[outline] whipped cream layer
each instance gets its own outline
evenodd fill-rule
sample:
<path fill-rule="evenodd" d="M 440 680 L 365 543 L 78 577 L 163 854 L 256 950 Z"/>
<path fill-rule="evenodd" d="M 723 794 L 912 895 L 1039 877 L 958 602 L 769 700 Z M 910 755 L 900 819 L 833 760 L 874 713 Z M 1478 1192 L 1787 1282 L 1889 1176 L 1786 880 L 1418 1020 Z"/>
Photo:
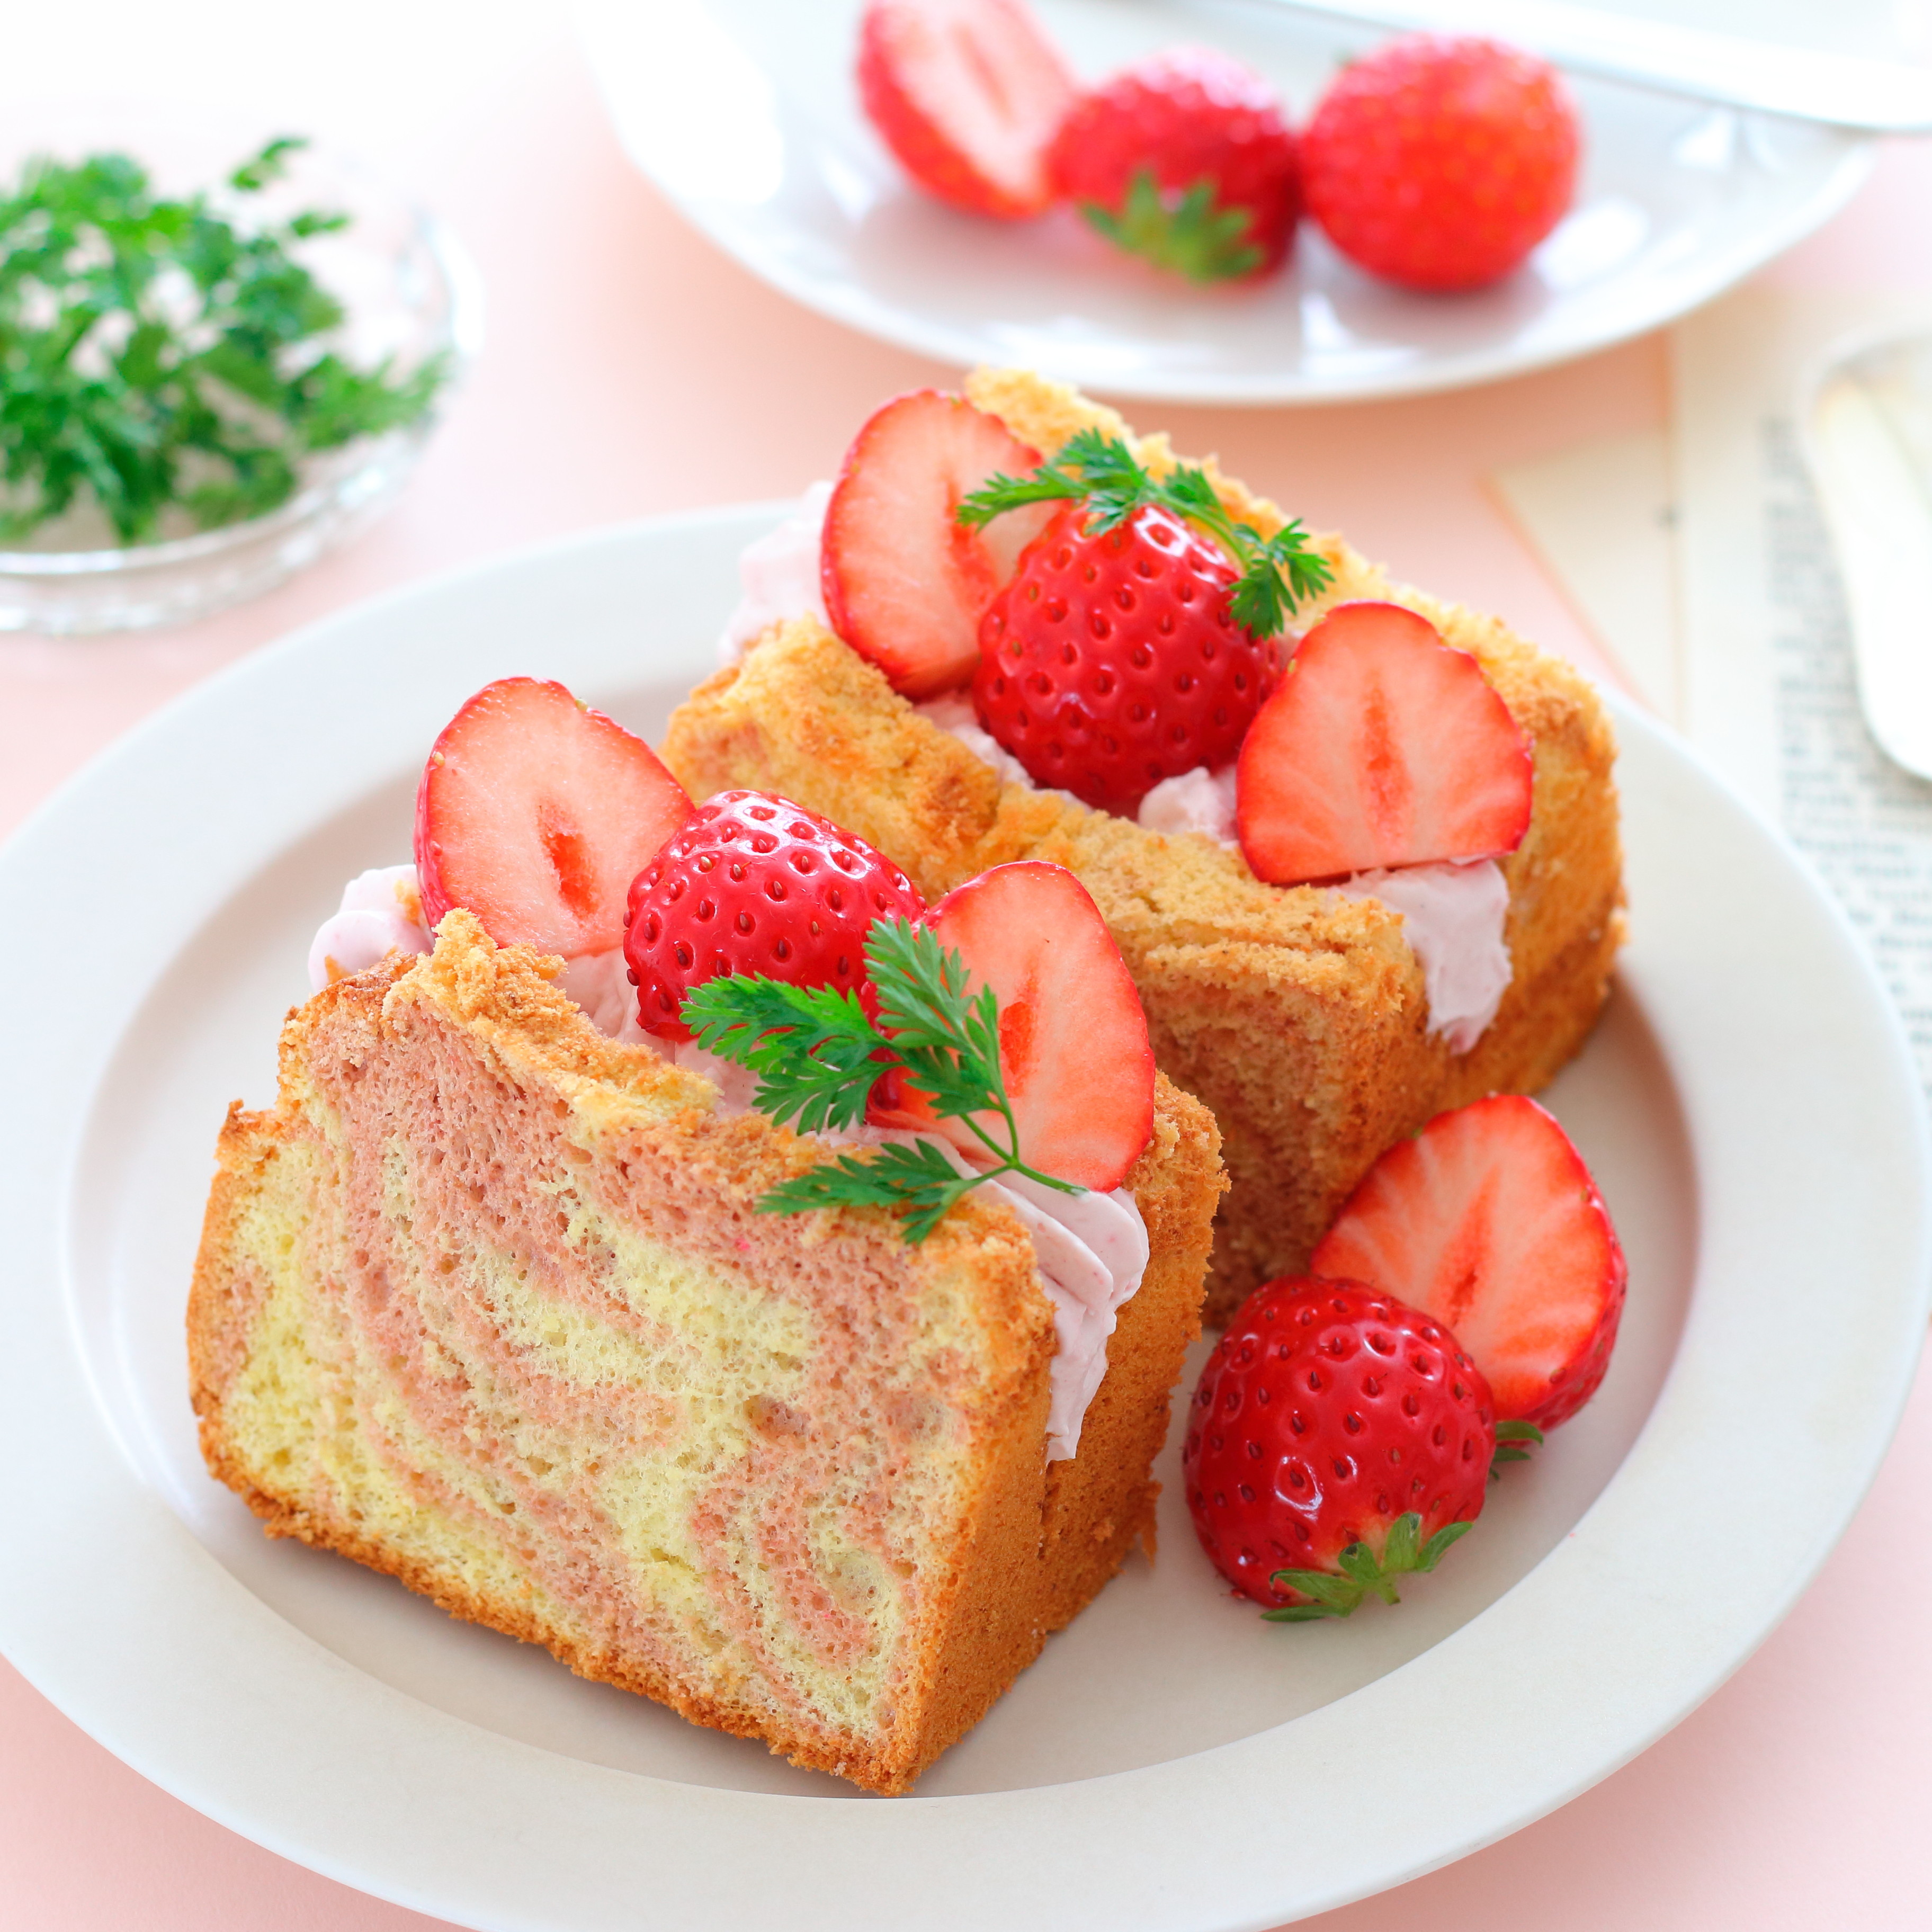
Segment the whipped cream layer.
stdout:
<path fill-rule="evenodd" d="M 1429 1031 L 1444 1036 L 1453 1052 L 1466 1053 L 1474 1047 L 1494 1017 L 1513 976 L 1513 965 L 1504 935 L 1510 902 L 1508 884 L 1495 860 L 1433 862 L 1357 874 L 1334 889 L 1350 899 L 1376 898 L 1402 920 L 1405 936 L 1422 968 L 1430 1009 Z M 1234 766 L 1210 772 L 1203 766 L 1155 786 L 1143 801 L 1137 821 L 1150 830 L 1170 834 L 1196 832 L 1238 850 Z"/>
<path fill-rule="evenodd" d="M 1144 797 L 1136 820 L 1144 829 L 1168 835 L 1195 832 L 1231 849 L 1239 849 L 1237 836 L 1236 766 L 1232 764 L 1215 770 L 1201 766 L 1155 785 Z"/>
<path fill-rule="evenodd" d="M 311 990 L 320 992 L 336 980 L 366 970 L 397 950 L 417 956 L 430 952 L 433 942 L 423 921 L 416 866 L 411 864 L 364 871 L 350 880 L 344 890 L 338 910 L 320 928 L 310 946 L 308 964 Z"/>
<path fill-rule="evenodd" d="M 1033 1235 L 1037 1265 L 1054 1312 L 1058 1349 L 1051 1363 L 1047 1460 L 1070 1460 L 1077 1454 L 1084 1415 L 1106 1372 L 1108 1342 L 1116 1328 L 1119 1310 L 1137 1292 L 1150 1256 L 1150 1238 L 1137 1203 L 1126 1189 L 1064 1196 L 1025 1177 L 1010 1174 L 981 1184 L 981 1190 L 1009 1206 Z M 965 1169 L 958 1150 L 940 1142 L 950 1158 Z"/>
<path fill-rule="evenodd" d="M 1012 1174 L 980 1189 L 1011 1209 L 1032 1236 L 1041 1281 L 1054 1310 L 1058 1348 L 1049 1366 L 1048 1461 L 1075 1456 L 1085 1413 L 1106 1371 L 1106 1346 L 1120 1309 L 1138 1289 L 1150 1256 L 1149 1238 L 1138 1205 L 1128 1190 L 1067 1195 Z M 414 865 L 366 871 L 348 884 L 339 910 L 320 928 L 310 951 L 309 971 L 314 991 L 377 964 L 392 951 L 426 955 L 434 942 L 423 920 Z M 711 1080 L 727 1112 L 749 1112 L 758 1082 L 754 1073 L 690 1042 L 670 1042 L 645 1033 L 638 1023 L 635 994 L 622 948 L 566 959 L 554 982 L 602 1033 L 621 1042 L 646 1046 L 673 1064 Z M 962 1174 L 976 1169 L 944 1139 L 866 1127 L 824 1132 L 812 1137 L 828 1145 L 866 1145 L 928 1138 Z"/>
<path fill-rule="evenodd" d="M 1453 1052 L 1470 1052 L 1492 1021 L 1513 976 L 1513 964 L 1504 936 L 1510 890 L 1498 865 L 1493 860 L 1424 864 L 1358 874 L 1334 889 L 1351 899 L 1375 898 L 1402 918 L 1407 940 L 1422 968 L 1430 1006 L 1429 1031 L 1444 1036 Z"/>
<path fill-rule="evenodd" d="M 721 667 L 737 663 L 752 641 L 781 620 L 810 614 L 830 628 L 823 598 L 820 557 L 823 524 L 834 485 L 822 479 L 808 486 L 795 512 L 742 551 L 739 562 L 741 596 L 720 640 L 718 656 Z"/>

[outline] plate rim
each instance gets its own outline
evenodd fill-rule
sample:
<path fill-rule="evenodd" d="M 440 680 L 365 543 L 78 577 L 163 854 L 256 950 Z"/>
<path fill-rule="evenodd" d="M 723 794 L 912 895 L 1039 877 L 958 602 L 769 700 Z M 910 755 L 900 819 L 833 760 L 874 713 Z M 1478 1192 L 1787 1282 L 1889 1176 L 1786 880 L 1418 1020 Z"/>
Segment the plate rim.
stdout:
<path fill-rule="evenodd" d="M 1694 1708 L 1761 1642 L 1816 1571 L 1869 1486 L 1904 1408 L 1932 1297 L 1932 1144 L 1902 1028 L 1846 919 L 1808 866 L 1691 752 L 1627 704 L 1616 704 L 1627 751 L 1708 808 L 1733 864 L 1810 908 L 1790 944 L 1843 994 L 1830 1049 L 1872 1076 L 1857 1111 L 1882 1172 L 1867 1220 L 1887 1288 L 1845 1366 L 1860 1388 L 1851 1440 L 1823 1442 L 1835 1486 L 1792 1514 L 1806 1532 L 1756 1577 L 1748 1611 L 1713 1631 L 1722 1589 L 1690 1640 L 1653 1647 L 1636 1691 L 1592 1684 L 1606 1654 L 1630 1659 L 1628 1616 L 1600 1585 L 1621 1575 L 1606 1546 L 1654 1533 L 1656 1481 L 1737 1367 L 1736 1350 L 1708 1333 L 1734 1282 L 1706 1287 L 1704 1245 L 1682 1342 L 1654 1411 L 1624 1463 L 1564 1544 L 1491 1608 L 1400 1669 L 1286 1726 L 1165 1763 L 1062 1785 L 887 1803 L 725 1791 L 607 1768 L 484 1731 L 367 1677 L 282 1619 L 221 1567 L 124 1458 L 93 1396 L 66 1306 L 64 1235 L 44 1203 L 67 1201 L 93 1089 L 119 1042 L 33 1034 L 32 1002 L 0 1000 L 0 1048 L 28 1075 L 0 1126 L 0 1204 L 29 1260 L 14 1279 L 59 1291 L 10 1294 L 18 1350 L 0 1360 L 0 1535 L 43 1553 L 30 1589 L 0 1592 L 0 1646 L 40 1692 L 146 1777 L 253 1840 L 362 1890 L 493 1932 L 596 1932 L 626 1923 L 646 1882 L 670 1922 L 721 1928 L 745 1923 L 830 1858 L 866 1876 L 865 1906 L 836 1888 L 790 1903 L 796 1924 L 896 1924 L 916 1900 L 928 1924 L 982 1925 L 996 1911 L 1094 1927 L 1264 1928 L 1388 1888 L 1508 1834 L 1605 1777 Z M 386 663 L 404 694 L 440 670 L 388 660 L 383 634 L 510 584 L 678 569 L 680 537 L 754 534 L 772 519 L 769 503 L 644 520 L 452 572 L 322 620 L 187 692 L 71 779 L 0 851 L 0 917 L 33 905 L 121 819 L 130 786 L 268 704 L 328 722 L 328 688 Z M 1347 1810 L 1321 1771 L 1350 1762 L 1350 1733 L 1400 1706 L 1412 1719 L 1372 1808 L 1382 1832 L 1406 1823 L 1405 1852 L 1376 1868 L 1279 1839 L 1284 1779 L 1312 1828 Z M 1710 1096 L 1671 1043 L 1686 1024 L 1724 1024 L 1725 998 L 1689 1016 L 1659 1010 L 1646 976 L 1672 970 L 1670 935 L 1652 932 L 1627 974 L 1672 1070 L 1700 1168 L 1700 1214 L 1713 1175 L 1737 1196 L 1732 1152 L 1709 1138 Z M 1525 1666 L 1506 1723 L 1455 1760 L 1456 1818 L 1444 1825 L 1444 1779 L 1420 1742 L 1498 1690 L 1495 1657 Z M 1582 1609 L 1537 1668 L 1580 1702 L 1586 1741 L 1522 1700 L 1532 1676 L 1520 1636 L 1582 1593 Z M 370 1788 L 318 1789 L 278 1763 L 289 1736 L 323 1736 L 344 1762 L 380 1768 Z M 62 1550 L 50 1524 L 85 1521 L 130 1556 L 118 1606 L 98 1602 L 99 1568 Z M 934 1871 L 964 1869 L 994 1840 L 1009 1862 L 982 1874 L 962 1916 L 930 1896 Z M 570 1847 L 574 1862 L 532 1888 L 520 1848 L 538 1842 Z M 6 970 L 28 988 L 61 988 L 59 962 L 14 958 Z M 394 762 L 380 746 L 340 778 L 346 793 Z M 1746 1239 L 1733 1211 L 1713 1236 L 1766 1258 L 1782 1250 Z M 103 1654 L 102 1617 L 120 1618 L 127 1654 Z M 175 956 L 164 931 L 148 944 L 153 979 Z M 1106 1846 L 1106 1864 L 1065 1858 L 1066 1844 Z M 1529 1739 L 1538 1776 L 1526 1791 L 1517 1762 Z M 65 1453 L 50 1472 L 46 1424 Z"/>
<path fill-rule="evenodd" d="M 1604 302 L 1592 323 L 1570 336 L 1529 348 L 1473 349 L 1352 380 L 1315 381 L 1286 370 L 1277 376 L 1172 374 L 1143 376 L 1056 356 L 1048 343 L 1033 344 L 1028 358 L 1045 374 L 1106 396 L 1178 405 L 1329 406 L 1444 393 L 1526 375 L 1596 353 L 1665 326 L 1714 299 L 1814 232 L 1844 207 L 1868 178 L 1878 157 L 1877 136 L 1846 134 L 1844 152 L 1810 194 L 1730 245 L 1700 254 L 1652 283 L 1668 292 L 1661 298 L 1636 304 Z M 655 168 L 631 138 L 630 123 L 614 72 L 620 64 L 602 52 L 614 14 L 632 12 L 645 0 L 570 0 L 577 34 L 626 158 L 695 230 L 752 274 L 816 314 L 898 348 L 958 368 L 1008 365 L 1014 354 L 987 329 L 955 326 L 873 296 L 862 284 L 814 276 L 779 250 L 760 247 L 754 230 L 730 219 L 724 206 L 692 194 Z M 1740 128 L 1780 118 L 1738 110 Z M 1660 98 L 1662 91 L 1605 82 Z M 699 14 L 709 13 L 709 0 L 690 0 Z"/>

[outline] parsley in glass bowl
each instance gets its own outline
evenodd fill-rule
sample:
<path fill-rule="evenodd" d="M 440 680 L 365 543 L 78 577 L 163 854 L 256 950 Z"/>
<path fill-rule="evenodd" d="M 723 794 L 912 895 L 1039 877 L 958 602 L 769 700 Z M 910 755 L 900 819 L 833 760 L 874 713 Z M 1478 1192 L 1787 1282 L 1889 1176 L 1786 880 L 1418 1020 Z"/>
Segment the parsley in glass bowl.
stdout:
<path fill-rule="evenodd" d="M 440 226 L 347 159 L 297 140 L 176 129 L 128 131 L 124 139 L 16 137 L 0 158 L 0 628 L 72 634 L 187 622 L 270 587 L 361 528 L 394 498 L 416 462 L 478 334 L 480 303 L 468 264 Z"/>

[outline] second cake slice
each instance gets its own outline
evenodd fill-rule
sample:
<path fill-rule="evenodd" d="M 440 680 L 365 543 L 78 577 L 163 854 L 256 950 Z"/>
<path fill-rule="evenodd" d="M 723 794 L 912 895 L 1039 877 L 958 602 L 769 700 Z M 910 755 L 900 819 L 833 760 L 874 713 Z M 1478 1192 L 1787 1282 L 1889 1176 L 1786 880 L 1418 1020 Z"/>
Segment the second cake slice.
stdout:
<path fill-rule="evenodd" d="M 1259 882 L 1239 854 L 1196 834 L 1166 835 L 1001 775 L 809 615 L 772 626 L 740 663 L 710 680 L 674 715 L 664 746 L 666 760 L 694 795 L 743 786 L 777 792 L 832 817 L 894 854 L 928 896 L 992 866 L 1022 857 L 1051 860 L 1076 872 L 1100 908 L 1134 975 L 1161 1067 L 1215 1112 L 1232 1184 L 1218 1226 L 1209 1318 L 1222 1318 L 1260 1281 L 1299 1270 L 1342 1202 L 1382 1150 L 1442 1110 L 1490 1092 L 1539 1088 L 1579 1049 L 1601 1009 L 1622 930 L 1621 860 L 1610 724 L 1587 681 L 1502 626 L 1394 583 L 1337 539 L 1320 539 L 1334 578 L 1305 617 L 1364 598 L 1406 604 L 1475 660 L 1532 748 L 1533 806 L 1528 836 L 1502 862 L 1510 980 L 1493 1018 L 1466 1052 L 1432 1027 L 1424 972 L 1400 916 L 1379 898 Z M 1024 442 L 1049 455 L 1083 428 L 1119 436 L 1156 472 L 1173 466 L 1164 438 L 1135 440 L 1114 412 L 1032 376 L 982 371 L 968 384 L 969 398 Z M 1285 522 L 1276 507 L 1214 475 L 1223 502 L 1264 536 Z"/>

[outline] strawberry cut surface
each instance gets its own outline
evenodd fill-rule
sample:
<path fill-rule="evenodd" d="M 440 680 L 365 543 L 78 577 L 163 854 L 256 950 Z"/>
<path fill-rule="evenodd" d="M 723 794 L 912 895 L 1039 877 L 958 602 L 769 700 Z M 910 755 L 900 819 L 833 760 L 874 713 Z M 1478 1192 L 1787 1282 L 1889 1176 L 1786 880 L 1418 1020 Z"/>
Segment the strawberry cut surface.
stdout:
<path fill-rule="evenodd" d="M 718 794 L 697 808 L 634 881 L 628 894 L 624 952 L 639 995 L 639 1024 L 659 1037 L 687 1040 L 693 1036 L 680 1017 L 685 995 L 719 974 L 758 975 L 797 984 L 866 993 L 866 937 L 878 918 L 918 919 L 925 910 L 923 899 L 903 873 L 869 844 L 828 820 L 777 796 L 734 790 Z"/>
<path fill-rule="evenodd" d="M 1257 878 L 1274 884 L 1311 883 L 1379 868 L 1500 856 L 1520 845 L 1531 820 L 1533 770 L 1530 746 L 1473 656 L 1446 645 L 1427 620 L 1399 604 L 1365 602 L 1338 605 L 1310 631 L 1242 743 L 1237 777 L 1238 829 L 1243 851 Z"/>
<path fill-rule="evenodd" d="M 1045 161 L 1046 150 L 1076 94 L 1073 81 L 1057 51 L 1022 0 L 872 0 L 862 19 L 856 75 L 862 104 L 876 130 L 916 183 L 939 199 L 970 213 L 1022 220 L 1043 212 L 1054 196 Z"/>
<path fill-rule="evenodd" d="M 1436 1117 L 1414 1138 L 1388 1150 L 1371 1169 L 1313 1254 L 1312 1269 L 1373 1282 L 1450 1325 L 1489 1378 L 1498 1418 L 1550 1427 L 1569 1418 L 1594 1394 L 1610 1360 L 1626 1294 L 1627 1264 L 1606 1209 L 1585 1163 L 1558 1122 L 1532 1099 L 1498 1095 Z"/>
<path fill-rule="evenodd" d="M 1039 465 L 1040 454 L 1011 435 L 1000 422 L 958 396 L 929 390 L 902 395 L 885 404 L 862 426 L 845 458 L 826 512 L 821 550 L 822 591 L 832 628 L 852 649 L 879 667 L 898 692 L 918 700 L 968 682 L 979 662 L 981 617 L 1049 512 L 1043 506 L 1003 517 L 982 532 L 958 524 L 955 514 L 961 500 L 998 472 L 1023 474 Z"/>
<path fill-rule="evenodd" d="M 1360 1544 L 1382 1576 L 1376 1588 L 1403 1570 L 1434 1567 L 1423 1553 L 1447 1531 L 1475 1520 L 1485 1501 L 1496 1440 L 1490 1394 L 1478 1366 L 1440 1322 L 1386 1292 L 1356 1281 L 1285 1276 L 1263 1285 L 1242 1305 L 1205 1364 L 1190 1407 L 1181 1468 L 1190 1510 L 1204 1552 L 1236 1591 L 1270 1607 L 1309 1601 L 1312 1594 L 1277 1578 L 1286 1570 L 1343 1578 L 1342 1553 Z M 1420 1520 L 1398 1543 L 1397 1525 L 1412 1514 Z"/>
<path fill-rule="evenodd" d="M 928 912 L 926 922 L 946 948 L 962 956 L 973 990 L 990 986 L 998 1003 L 1001 1070 L 1018 1130 L 1020 1158 L 1037 1170 L 1100 1192 L 1118 1187 L 1145 1148 L 1153 1130 L 1155 1067 L 1141 1002 L 1119 950 L 1088 891 L 1070 871 L 1045 862 L 1028 860 L 993 868 L 955 889 Z M 986 1147 L 961 1120 L 938 1118 L 917 1092 L 902 1088 L 874 1114 L 880 1123 L 942 1134 L 969 1154 L 984 1156 Z"/>
<path fill-rule="evenodd" d="M 980 723 L 1042 785 L 1066 790 L 1094 808 L 1132 817 L 1152 786 L 1199 766 L 1222 765 L 1233 758 L 1276 674 L 1276 645 L 1256 640 L 1229 616 L 1228 594 L 1238 572 L 1222 549 L 1166 509 L 1146 505 L 1112 530 L 1091 535 L 1083 506 L 1063 508 L 1022 554 L 1011 582 L 992 599 L 982 622 L 973 698 Z"/>
<path fill-rule="evenodd" d="M 629 884 L 689 812 L 690 799 L 645 742 L 603 714 L 581 706 L 562 684 L 516 676 L 494 682 L 470 698 L 435 742 L 418 786 L 414 851 L 424 920 L 432 927 L 454 905 L 470 909 L 499 944 L 524 944 L 568 958 L 610 950 L 622 943 Z"/>

